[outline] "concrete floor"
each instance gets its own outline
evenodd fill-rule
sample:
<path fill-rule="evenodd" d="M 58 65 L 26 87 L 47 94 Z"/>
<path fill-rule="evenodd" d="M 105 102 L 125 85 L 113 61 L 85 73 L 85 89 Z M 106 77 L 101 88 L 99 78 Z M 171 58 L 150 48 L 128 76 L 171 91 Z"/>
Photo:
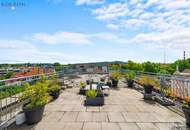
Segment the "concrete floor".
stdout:
<path fill-rule="evenodd" d="M 38 124 L 29 126 L 25 125 L 17 126 L 13 125 L 7 129 L 10 130 L 178 130 L 180 129 L 175 127 L 183 127 L 185 123 L 185 119 L 182 117 L 162 106 L 156 103 L 148 103 L 143 100 L 143 95 L 135 90 L 126 88 L 121 88 L 118 90 L 111 90 L 109 96 L 105 98 L 105 105 L 101 107 L 87 107 L 83 105 L 84 103 L 85 97 L 78 94 L 80 88 L 72 88 L 64 91 L 62 93 L 58 99 L 46 105 L 45 112 L 42 120 Z"/>

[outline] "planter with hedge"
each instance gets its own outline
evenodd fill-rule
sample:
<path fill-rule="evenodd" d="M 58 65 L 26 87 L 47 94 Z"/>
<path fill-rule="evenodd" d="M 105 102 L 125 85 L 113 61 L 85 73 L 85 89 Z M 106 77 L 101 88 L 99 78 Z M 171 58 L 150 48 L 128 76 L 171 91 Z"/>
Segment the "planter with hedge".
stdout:
<path fill-rule="evenodd" d="M 57 99 L 59 97 L 61 89 L 61 87 L 59 83 L 58 79 L 56 75 L 53 75 L 52 80 L 50 80 L 48 87 L 48 89 L 49 95 L 53 97 L 53 99 Z"/>
<path fill-rule="evenodd" d="M 86 92 L 86 96 L 85 105 L 90 106 L 100 106 L 104 105 L 104 95 L 101 93 L 97 91 L 99 90 L 87 90 Z"/>
<path fill-rule="evenodd" d="M 118 86 L 119 79 L 121 75 L 120 72 L 112 72 L 111 74 L 112 86 L 113 88 L 117 88 Z"/>
<path fill-rule="evenodd" d="M 152 94 L 154 82 L 154 79 L 153 78 L 148 76 L 142 75 L 140 78 L 140 82 L 139 80 L 140 84 L 144 87 L 144 99 L 152 99 Z"/>
<path fill-rule="evenodd" d="M 85 88 L 86 84 L 84 82 L 80 81 L 80 87 L 79 94 L 85 95 L 85 90 L 86 92 Z"/>
<path fill-rule="evenodd" d="M 135 75 L 135 72 L 131 71 L 125 73 L 125 78 L 127 82 L 128 87 L 131 88 L 133 87 Z"/>
<path fill-rule="evenodd" d="M 29 100 L 29 103 L 25 104 L 23 107 L 23 108 L 25 115 L 26 119 L 26 123 L 29 125 L 39 122 L 42 118 L 45 106 L 48 103 L 49 95 L 47 91 L 48 91 L 48 86 L 49 84 L 47 80 L 42 76 L 40 80 L 36 84 L 32 85 L 26 84 L 26 89 L 23 93 L 19 100 L 21 101 L 28 100 Z"/>

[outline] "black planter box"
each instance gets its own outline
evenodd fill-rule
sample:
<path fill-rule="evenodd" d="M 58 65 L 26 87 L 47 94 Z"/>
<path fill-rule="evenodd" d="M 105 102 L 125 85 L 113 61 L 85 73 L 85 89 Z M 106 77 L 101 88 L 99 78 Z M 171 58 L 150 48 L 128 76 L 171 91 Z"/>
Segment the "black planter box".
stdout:
<path fill-rule="evenodd" d="M 112 83 L 111 82 L 107 82 L 106 85 L 110 87 L 112 86 Z"/>
<path fill-rule="evenodd" d="M 46 105 L 35 107 L 31 109 L 29 109 L 25 107 L 23 108 L 25 115 L 26 120 L 26 124 L 31 125 L 32 124 L 39 123 L 37 122 L 41 121 L 43 114 L 45 106 Z"/>
<path fill-rule="evenodd" d="M 118 88 L 118 80 L 113 80 L 112 78 L 112 87 L 116 88 L 117 86 Z"/>
<path fill-rule="evenodd" d="M 104 97 L 96 97 L 94 98 L 86 97 L 85 104 L 87 106 L 100 106 L 104 105 Z"/>
<path fill-rule="evenodd" d="M 144 89 L 146 94 L 151 94 L 153 90 L 153 86 L 149 85 L 143 85 Z"/>
<path fill-rule="evenodd" d="M 190 108 L 184 107 L 182 107 L 182 109 L 184 113 L 186 120 L 186 124 L 189 128 L 190 126 Z"/>
<path fill-rule="evenodd" d="M 84 95 L 85 95 L 86 91 L 84 88 L 80 88 L 79 93 L 79 94 Z"/>
<path fill-rule="evenodd" d="M 133 86 L 134 80 L 127 80 L 127 84 L 129 88 L 133 88 Z"/>
<path fill-rule="evenodd" d="M 173 102 L 170 100 L 166 98 L 161 98 L 163 97 L 156 96 L 155 98 L 155 102 L 156 101 L 162 105 L 165 106 L 174 106 L 175 105 L 174 102 Z"/>

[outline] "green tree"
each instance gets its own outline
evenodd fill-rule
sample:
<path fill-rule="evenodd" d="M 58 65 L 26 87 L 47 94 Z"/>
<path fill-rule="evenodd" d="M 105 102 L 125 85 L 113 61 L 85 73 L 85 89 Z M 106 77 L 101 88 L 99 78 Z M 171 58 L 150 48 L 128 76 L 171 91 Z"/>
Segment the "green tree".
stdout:
<path fill-rule="evenodd" d="M 62 69 L 62 65 L 58 62 L 56 62 L 53 64 L 56 72 L 63 70 Z"/>

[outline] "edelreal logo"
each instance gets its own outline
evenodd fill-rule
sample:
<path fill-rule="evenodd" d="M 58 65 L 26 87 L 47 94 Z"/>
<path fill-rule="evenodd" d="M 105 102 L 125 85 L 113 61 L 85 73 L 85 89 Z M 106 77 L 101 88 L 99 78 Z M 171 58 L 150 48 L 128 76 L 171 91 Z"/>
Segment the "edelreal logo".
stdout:
<path fill-rule="evenodd" d="M 18 7 L 22 7 L 26 5 L 26 3 L 21 1 L 8 1 L 4 0 L 6 1 L 0 1 L 1 2 L 0 5 L 1 7 L 10 8 L 13 10 Z"/>

